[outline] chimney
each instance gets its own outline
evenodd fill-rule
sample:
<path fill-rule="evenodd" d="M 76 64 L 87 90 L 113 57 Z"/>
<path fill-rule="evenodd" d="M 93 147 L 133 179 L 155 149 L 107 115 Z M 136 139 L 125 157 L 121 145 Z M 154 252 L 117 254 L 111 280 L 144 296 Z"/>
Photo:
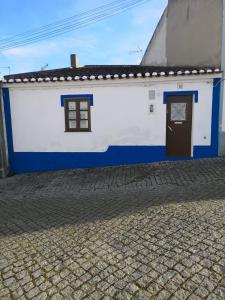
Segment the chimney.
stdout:
<path fill-rule="evenodd" d="M 73 68 L 77 68 L 78 67 L 77 58 L 76 54 L 71 54 L 70 59 L 71 57 L 71 67 Z"/>

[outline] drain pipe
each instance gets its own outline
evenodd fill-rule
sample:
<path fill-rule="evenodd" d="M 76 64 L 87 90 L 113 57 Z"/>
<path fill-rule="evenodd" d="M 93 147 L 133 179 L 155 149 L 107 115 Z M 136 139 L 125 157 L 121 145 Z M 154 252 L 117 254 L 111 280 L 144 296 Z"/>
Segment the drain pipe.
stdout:
<path fill-rule="evenodd" d="M 2 95 L 2 85 L 0 81 L 0 178 L 5 178 L 7 175 L 7 157 L 6 146 L 5 131 L 4 114 L 3 104 Z"/>

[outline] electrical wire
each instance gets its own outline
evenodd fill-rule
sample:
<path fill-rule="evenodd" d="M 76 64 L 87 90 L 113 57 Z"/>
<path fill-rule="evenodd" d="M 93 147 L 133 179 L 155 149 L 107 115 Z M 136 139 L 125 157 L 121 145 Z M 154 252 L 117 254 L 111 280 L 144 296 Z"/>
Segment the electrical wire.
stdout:
<path fill-rule="evenodd" d="M 51 28 L 54 28 L 52 29 L 48 27 L 44 31 L 47 29 L 47 34 L 53 30 L 53 34 L 56 30 L 60 30 L 69 28 L 69 27 L 74 25 L 74 21 L 76 25 L 81 23 L 76 21 L 81 21 L 81 22 L 85 21 L 89 21 L 92 20 L 93 16 L 95 18 L 99 16 L 101 17 L 103 14 L 108 13 L 110 14 L 115 12 L 114 9 L 116 9 L 116 13 L 118 9 L 121 10 L 127 7 L 127 4 L 121 6 L 121 3 L 119 7 L 113 7 L 113 11 L 110 7 L 110 11 L 106 10 L 100 11 L 101 14 L 98 13 L 97 15 L 95 14 L 91 14 L 83 18 L 78 18 L 67 23 L 63 22 L 64 24 L 60 24 Z M 44 30 L 41 30 L 31 33 L 31 36 L 38 37 L 40 36 L 39 33 Z M 131 3 L 128 5 L 133 5 L 141 1 L 139 0 L 130 0 Z M 5 43 L 1 43 L 1 40 L 0 42 L 3 47 Z M 19 36 L 16 40 L 15 38 L 14 41 L 15 41 L 20 38 Z M 7 40 L 11 42 L 11 39 L 9 39 Z M 22 35 L 24 36 L 26 34 L 21 34 L 22 37 Z M 46 32 L 42 33 L 45 34 L 46 34 Z M 63 27 L 61 26 L 63 25 Z M 42 34 L 41 35 L 42 37 Z M 25 37 L 26 39 L 26 36 Z"/>
<path fill-rule="evenodd" d="M 103 17 L 105 18 L 112 15 L 116 14 L 121 11 L 123 11 L 132 6 L 139 4 L 140 0 L 132 0 L 132 1 L 129 5 L 129 7 L 127 7 L 127 4 L 119 7 L 119 11 L 118 11 L 118 7 L 114 10 L 107 11 L 107 15 L 105 11 L 102 11 L 101 14 L 93 15 L 95 16 L 90 15 L 90 17 L 84 19 L 79 22 L 76 22 L 72 24 L 67 24 L 69 25 L 62 27 L 64 28 L 57 28 L 46 33 L 41 34 L 34 36 L 29 36 L 29 37 L 22 40 L 23 41 L 19 41 L 13 40 L 6 44 L 0 44 L 1 49 L 2 48 L 11 47 L 12 43 L 14 44 L 15 42 L 19 43 L 23 42 L 22 43 L 35 39 L 38 39 L 44 37 L 48 37 L 52 34 L 57 33 L 61 33 L 61 31 L 66 31 L 67 33 L 67 30 L 73 28 L 71 27 L 75 27 L 76 28 L 79 24 L 79 28 L 81 26 L 85 26 L 87 21 L 88 24 L 93 21 L 97 21 L 99 17 L 101 21 Z M 142 0 L 141 0 L 142 2 L 144 1 Z"/>
<path fill-rule="evenodd" d="M 79 13 L 67 18 L 53 22 L 43 26 L 33 29 L 26 31 L 20 34 L 15 35 L 11 37 L 7 38 L 0 39 L 0 43 L 6 41 L 6 42 L 11 40 L 13 38 L 26 36 L 28 34 L 34 34 L 42 31 L 49 30 L 49 28 L 62 25 L 65 23 L 69 22 L 75 18 L 78 20 L 83 16 L 87 16 L 92 13 L 96 11 L 101 10 L 108 7 L 109 5 L 112 9 L 114 5 L 116 5 L 121 4 L 120 0 L 118 1 L 111 2 L 107 4 L 106 4 L 90 10 Z M 128 0 L 124 0 L 126 1 Z"/>
<path fill-rule="evenodd" d="M 121 1 L 115 1 L 110 3 L 88 11 L 77 14 L 72 17 L 67 18 L 60 21 L 54 22 L 48 25 L 43 26 L 38 29 L 28 31 L 17 35 L 11 38 L 4 39 L 0 40 L 0 50 L 5 50 L 34 43 L 55 37 L 78 29 L 94 24 L 112 16 L 120 14 L 130 9 L 141 5 L 145 3 L 150 0 L 126 0 L 121 3 Z"/>

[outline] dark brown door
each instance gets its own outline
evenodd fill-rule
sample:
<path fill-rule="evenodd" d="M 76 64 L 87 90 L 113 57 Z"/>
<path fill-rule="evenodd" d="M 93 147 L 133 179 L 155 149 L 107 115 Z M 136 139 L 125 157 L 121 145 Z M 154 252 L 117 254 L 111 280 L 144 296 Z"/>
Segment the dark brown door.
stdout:
<path fill-rule="evenodd" d="M 190 157 L 192 153 L 192 105 L 193 99 L 191 95 L 185 95 L 183 96 L 177 95 L 175 96 L 168 96 L 167 101 L 167 117 L 166 140 L 166 150 L 167 156 L 182 157 Z"/>

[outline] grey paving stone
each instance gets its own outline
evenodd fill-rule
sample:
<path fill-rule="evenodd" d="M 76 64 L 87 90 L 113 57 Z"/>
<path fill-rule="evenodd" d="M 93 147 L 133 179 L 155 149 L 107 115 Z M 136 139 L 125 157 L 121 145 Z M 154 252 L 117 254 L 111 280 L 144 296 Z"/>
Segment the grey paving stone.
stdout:
<path fill-rule="evenodd" d="M 34 297 L 33 299 L 36 300 L 44 300 L 48 299 L 48 297 L 47 293 L 44 292 L 40 294 L 39 295 Z"/>
<path fill-rule="evenodd" d="M 138 291 L 134 297 L 132 297 L 136 300 L 149 300 L 150 298 L 150 294 L 146 291 Z"/>
<path fill-rule="evenodd" d="M 157 295 L 157 299 L 160 300 L 166 300 L 170 298 L 171 297 L 171 293 L 170 293 L 166 290 L 161 290 L 159 294 Z"/>
<path fill-rule="evenodd" d="M 57 293 L 58 294 L 53 295 L 51 299 L 52 300 L 63 300 L 64 298 L 61 294 Z M 78 300 L 80 299 L 77 298 L 73 298 Z"/>
<path fill-rule="evenodd" d="M 36 296 L 40 293 L 40 289 L 39 291 L 38 287 L 34 287 L 36 288 L 32 288 L 31 291 L 30 289 L 28 293 L 26 293 L 27 298 L 30 299 L 34 298 Z"/>
<path fill-rule="evenodd" d="M 119 292 L 116 296 L 115 299 L 118 300 L 130 300 L 132 297 L 130 294 L 125 291 L 121 291 L 123 292 Z"/>
<path fill-rule="evenodd" d="M 152 164 L 85 170 L 75 170 L 18 175 L 0 181 L 0 298 L 5 299 L 30 297 L 34 299 L 111 299 L 155 299 L 223 299 L 225 295 L 225 179 L 225 158 Z"/>
<path fill-rule="evenodd" d="M 214 292 L 214 294 L 222 299 L 225 298 L 225 286 L 224 288 L 222 287 L 218 287 Z"/>

